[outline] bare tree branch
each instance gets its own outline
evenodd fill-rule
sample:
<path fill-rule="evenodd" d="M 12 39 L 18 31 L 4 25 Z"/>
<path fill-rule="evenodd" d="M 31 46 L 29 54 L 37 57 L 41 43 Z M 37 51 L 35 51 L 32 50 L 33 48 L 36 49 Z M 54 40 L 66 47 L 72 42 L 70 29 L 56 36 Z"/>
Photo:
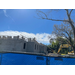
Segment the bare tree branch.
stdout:
<path fill-rule="evenodd" d="M 68 20 L 61 20 L 53 19 L 45 18 L 41 18 L 44 19 L 55 21 L 58 21 L 69 22 Z"/>
<path fill-rule="evenodd" d="M 68 20 L 64 20 L 56 19 L 49 18 L 48 19 L 47 14 L 43 13 L 45 12 L 40 11 L 39 10 L 37 14 L 40 18 L 45 19 L 54 21 L 58 21 L 69 22 Z M 44 14 L 45 17 L 43 17 Z M 42 15 L 41 16 L 41 14 L 42 14 Z"/>
<path fill-rule="evenodd" d="M 66 10 L 67 13 L 68 11 L 68 9 L 64 9 Z"/>
<path fill-rule="evenodd" d="M 64 32 L 68 35 L 69 39 L 71 37 L 67 31 L 65 30 L 66 31 L 62 31 Z"/>
<path fill-rule="evenodd" d="M 70 44 L 73 49 L 73 44 L 67 40 L 65 40 L 69 43 L 67 44 Z"/>
<path fill-rule="evenodd" d="M 61 24 L 62 25 L 54 25 L 54 34 L 58 37 L 66 37 L 64 38 L 68 41 L 66 42 L 70 42 L 67 44 L 71 43 L 69 44 L 73 46 L 72 41 L 73 43 L 72 38 L 70 32 L 72 32 L 70 28 L 69 30 L 70 26 L 69 25 L 65 25 Z M 62 41 L 64 40 L 59 40 Z"/>
<path fill-rule="evenodd" d="M 75 33 L 75 28 L 73 24 L 73 22 L 70 17 L 70 15 L 68 11 L 68 9 L 64 9 L 66 10 L 69 21 L 68 21 L 70 24 L 73 30 L 74 35 Z M 70 11 L 70 12 L 71 13 L 73 10 Z"/>
<path fill-rule="evenodd" d="M 43 12 L 41 11 L 38 11 L 44 14 L 46 18 L 48 16 Z"/>
<path fill-rule="evenodd" d="M 70 12 L 70 16 L 71 14 L 73 10 L 73 8 Z"/>
<path fill-rule="evenodd" d="M 44 12 L 40 11 L 38 11 L 37 14 L 39 17 L 44 18 L 43 15 L 47 18 L 47 16 Z"/>

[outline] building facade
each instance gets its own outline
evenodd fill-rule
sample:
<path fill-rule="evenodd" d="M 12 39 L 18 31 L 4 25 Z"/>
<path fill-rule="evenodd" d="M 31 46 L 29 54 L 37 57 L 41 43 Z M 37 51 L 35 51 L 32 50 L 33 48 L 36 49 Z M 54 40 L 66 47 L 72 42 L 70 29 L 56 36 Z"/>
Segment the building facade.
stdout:
<path fill-rule="evenodd" d="M 18 36 L 10 37 L 12 36 L 6 36 L 8 37 L 4 36 L 0 36 L 0 51 L 14 51 L 23 52 L 27 52 L 40 53 L 45 53 L 46 55 L 47 51 L 47 46 L 43 45 L 44 44 L 39 43 L 33 38 L 34 39 L 28 38 L 27 40 L 24 38 L 23 37 L 21 38 Z"/>

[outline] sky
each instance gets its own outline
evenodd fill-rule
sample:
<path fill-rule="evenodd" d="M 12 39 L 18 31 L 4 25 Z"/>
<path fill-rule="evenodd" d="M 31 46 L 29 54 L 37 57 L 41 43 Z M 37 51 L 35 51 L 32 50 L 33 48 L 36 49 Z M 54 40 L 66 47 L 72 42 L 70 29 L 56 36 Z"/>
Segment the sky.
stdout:
<path fill-rule="evenodd" d="M 52 18 L 56 19 L 54 18 L 61 19 L 67 19 L 66 13 L 63 9 L 59 11 L 60 10 L 54 10 L 52 11 L 48 9 L 0 9 L 0 27 L 1 25 L 0 30 L 0 35 L 6 35 L 13 36 L 22 35 L 28 38 L 33 38 L 35 37 L 38 42 L 41 43 L 45 44 L 49 44 L 49 40 L 48 35 L 49 37 L 52 33 L 53 29 L 53 25 L 56 24 L 61 24 L 61 22 L 53 21 L 42 19 L 40 18 L 39 20 L 39 16 L 38 16 L 36 11 L 41 10 L 49 15 L 47 16 L 51 18 Z M 48 14 L 50 11 L 50 15 Z"/>

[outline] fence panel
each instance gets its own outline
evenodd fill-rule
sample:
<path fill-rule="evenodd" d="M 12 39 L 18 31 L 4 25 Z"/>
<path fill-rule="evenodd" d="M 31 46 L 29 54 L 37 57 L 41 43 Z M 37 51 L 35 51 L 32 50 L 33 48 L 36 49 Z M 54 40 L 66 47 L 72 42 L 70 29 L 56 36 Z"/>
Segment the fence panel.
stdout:
<path fill-rule="evenodd" d="M 27 54 L 13 53 L 0 53 L 0 65 L 75 65 L 75 58 L 71 58 L 59 57 L 55 57 L 45 56 L 37 55 Z"/>

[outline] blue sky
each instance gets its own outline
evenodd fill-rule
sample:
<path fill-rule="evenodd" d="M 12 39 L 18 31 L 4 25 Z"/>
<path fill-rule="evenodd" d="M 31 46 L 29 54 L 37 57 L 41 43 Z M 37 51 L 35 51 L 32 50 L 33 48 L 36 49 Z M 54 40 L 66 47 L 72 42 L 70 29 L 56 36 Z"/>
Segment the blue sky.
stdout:
<path fill-rule="evenodd" d="M 2 35 L 6 35 L 4 34 L 8 35 L 12 33 L 15 35 L 16 32 L 18 36 L 20 34 L 21 34 L 28 37 L 29 35 L 30 34 L 34 34 L 29 36 L 32 37 L 30 36 L 35 37 L 37 38 L 38 36 L 38 40 L 37 41 L 45 44 L 49 44 L 49 39 L 47 39 L 48 35 L 52 33 L 53 29 L 53 25 L 56 24 L 61 24 L 61 22 L 53 21 L 48 20 L 38 19 L 40 17 L 37 16 L 36 9 L 0 9 L 0 27 L 1 25 L 0 30 L 0 34 Z M 66 18 L 66 13 L 63 9 L 59 11 L 52 11 L 49 16 L 51 18 L 66 19 L 67 17 Z M 48 9 L 44 9 L 41 11 L 45 11 L 43 12 L 47 13 L 50 11 Z M 28 34 L 28 36 L 25 34 L 22 34 L 22 32 L 25 33 L 24 32 Z"/>

